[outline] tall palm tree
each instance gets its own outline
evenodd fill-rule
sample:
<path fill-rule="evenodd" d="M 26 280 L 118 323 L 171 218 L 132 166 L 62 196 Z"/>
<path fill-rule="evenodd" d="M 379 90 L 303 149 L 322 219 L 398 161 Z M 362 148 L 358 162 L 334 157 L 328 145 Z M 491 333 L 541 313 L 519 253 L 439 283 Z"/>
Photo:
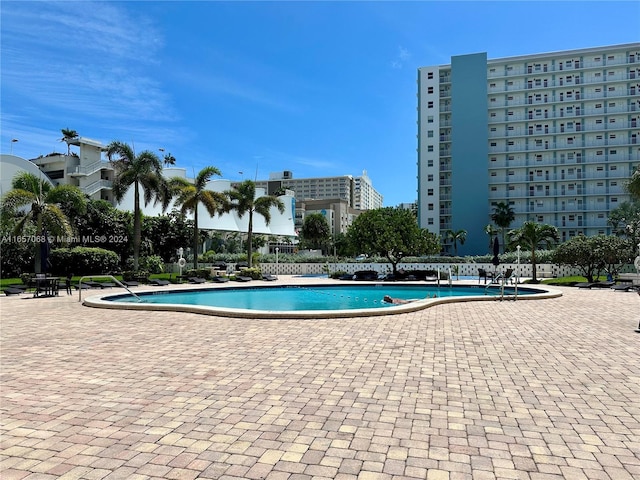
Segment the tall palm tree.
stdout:
<path fill-rule="evenodd" d="M 189 212 L 193 212 L 194 216 L 194 269 L 198 268 L 199 235 L 198 220 L 198 206 L 202 203 L 212 217 L 224 210 L 224 206 L 226 202 L 226 195 L 206 189 L 206 185 L 213 175 L 221 175 L 221 173 L 216 167 L 208 166 L 201 170 L 195 178 L 193 183 L 186 179 L 181 177 L 175 177 L 170 180 L 170 185 L 175 197 L 175 202 L 176 206 L 180 207 L 183 215 Z"/>
<path fill-rule="evenodd" d="M 116 201 L 120 202 L 133 184 L 134 190 L 134 234 L 133 241 L 134 269 L 138 270 L 141 239 L 141 220 L 142 214 L 140 206 L 140 189 L 143 189 L 145 207 L 153 200 L 162 202 L 163 212 L 168 207 L 171 197 L 167 183 L 162 174 L 162 163 L 156 154 L 148 150 L 143 151 L 137 156 L 132 147 L 123 142 L 113 141 L 107 147 L 107 157 L 114 167 L 113 193 Z"/>
<path fill-rule="evenodd" d="M 55 187 L 31 173 L 21 172 L 12 179 L 12 189 L 3 196 L 0 205 L 3 216 L 19 218 L 13 229 L 13 235 L 21 235 L 27 223 L 35 224 L 36 240 L 34 245 L 35 251 L 35 273 L 41 273 L 43 248 L 48 245 L 48 234 L 61 238 L 70 238 L 73 233 L 68 219 L 58 204 L 63 197 L 66 202 L 73 203 L 75 209 L 81 213 L 86 206 L 86 198 L 78 188 L 66 185 Z M 20 216 L 19 210 L 23 207 L 31 205 L 26 215 Z"/>
<path fill-rule="evenodd" d="M 500 202 L 495 205 L 494 212 L 491 216 L 491 219 L 496 225 L 500 229 L 502 238 L 503 252 L 506 250 L 505 235 L 505 230 L 508 229 L 511 224 L 515 219 L 515 213 L 512 207 L 510 207 L 508 203 L 504 202 Z"/>
<path fill-rule="evenodd" d="M 176 162 L 176 158 L 170 153 L 166 153 L 168 154 L 164 155 L 163 160 L 165 166 L 174 166 Z"/>
<path fill-rule="evenodd" d="M 484 228 L 484 232 L 488 235 L 489 239 L 488 244 L 488 252 L 492 251 L 494 236 L 497 235 L 498 231 L 494 225 L 492 224 L 487 224 Z"/>
<path fill-rule="evenodd" d="M 67 143 L 68 150 L 68 154 L 66 155 L 70 155 L 70 142 L 78 138 L 79 136 L 78 132 L 74 130 L 70 129 L 66 128 L 68 129 L 61 129 L 61 132 L 63 136 L 59 141 Z"/>
<path fill-rule="evenodd" d="M 454 252 L 457 257 L 457 246 L 459 242 L 463 246 L 466 241 L 467 231 L 462 229 L 457 231 L 451 230 L 447 230 L 445 235 L 447 239 L 452 241 L 454 248 Z"/>
<path fill-rule="evenodd" d="M 630 181 L 626 185 L 626 189 L 634 200 L 640 200 L 640 166 L 638 166 L 635 171 L 632 175 Z"/>
<path fill-rule="evenodd" d="M 531 250 L 532 276 L 533 283 L 537 283 L 537 273 L 536 250 L 540 247 L 544 247 L 548 248 L 558 241 L 559 237 L 558 231 L 556 227 L 546 224 L 541 224 L 531 221 L 527 221 L 520 228 L 510 232 L 511 242 L 519 244 L 527 249 Z"/>
<path fill-rule="evenodd" d="M 236 211 L 240 219 L 246 214 L 248 214 L 247 249 L 248 255 L 248 265 L 250 269 L 252 265 L 252 245 L 253 215 L 256 213 L 263 216 L 267 225 L 270 223 L 271 217 L 270 211 L 271 207 L 276 207 L 280 213 L 284 213 L 284 204 L 277 197 L 269 195 L 255 198 L 256 190 L 255 182 L 249 180 L 245 180 L 231 190 L 225 192 L 229 200 L 225 207 L 225 212 Z"/>

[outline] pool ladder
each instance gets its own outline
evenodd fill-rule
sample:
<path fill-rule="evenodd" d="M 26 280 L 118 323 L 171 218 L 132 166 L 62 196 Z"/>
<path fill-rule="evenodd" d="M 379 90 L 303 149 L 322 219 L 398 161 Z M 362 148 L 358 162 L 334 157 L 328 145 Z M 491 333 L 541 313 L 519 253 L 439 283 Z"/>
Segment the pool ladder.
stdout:
<path fill-rule="evenodd" d="M 125 289 L 132 295 L 136 298 L 138 302 L 142 301 L 140 297 L 133 292 L 125 285 L 118 280 L 112 275 L 90 275 L 88 276 L 84 276 L 80 278 L 78 285 L 79 298 L 79 302 L 81 302 L 82 290 L 82 281 L 86 278 L 107 278 L 113 280 L 116 284 Z"/>

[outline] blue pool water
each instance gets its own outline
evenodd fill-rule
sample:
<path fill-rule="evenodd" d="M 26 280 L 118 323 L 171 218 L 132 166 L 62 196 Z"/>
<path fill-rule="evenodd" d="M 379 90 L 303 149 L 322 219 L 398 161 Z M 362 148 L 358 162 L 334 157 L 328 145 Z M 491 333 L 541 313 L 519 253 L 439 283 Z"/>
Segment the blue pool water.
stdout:
<path fill-rule="evenodd" d="M 376 285 L 340 286 L 301 286 L 218 288 L 183 291 L 170 291 L 142 293 L 138 294 L 143 303 L 193 305 L 239 309 L 278 311 L 321 310 L 340 310 L 386 308 L 394 305 L 382 301 L 385 295 L 404 300 L 413 300 L 438 297 L 500 295 L 500 288 L 492 288 L 485 290 L 484 286 L 466 286 L 402 285 L 374 284 Z M 131 295 L 118 295 L 109 298 L 110 301 L 139 303 L 139 299 Z M 539 292 L 518 287 L 518 296 Z M 514 295 L 513 287 L 505 287 L 504 295 Z"/>

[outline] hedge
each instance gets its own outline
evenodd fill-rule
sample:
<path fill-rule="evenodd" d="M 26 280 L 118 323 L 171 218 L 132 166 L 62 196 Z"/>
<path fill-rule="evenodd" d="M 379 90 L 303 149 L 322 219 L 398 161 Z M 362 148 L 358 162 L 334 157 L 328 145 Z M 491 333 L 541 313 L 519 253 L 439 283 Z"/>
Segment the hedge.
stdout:
<path fill-rule="evenodd" d="M 81 247 L 75 247 L 73 248 L 60 248 L 51 251 L 49 259 L 51 264 L 51 271 L 59 275 L 66 275 L 70 273 L 74 275 L 85 275 L 114 274 L 119 272 L 119 257 L 115 252 L 101 248 Z"/>

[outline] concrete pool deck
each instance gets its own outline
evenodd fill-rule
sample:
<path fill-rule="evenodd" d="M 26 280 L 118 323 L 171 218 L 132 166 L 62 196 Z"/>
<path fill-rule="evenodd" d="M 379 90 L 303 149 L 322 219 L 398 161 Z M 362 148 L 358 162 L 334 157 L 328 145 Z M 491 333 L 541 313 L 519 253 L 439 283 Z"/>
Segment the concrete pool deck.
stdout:
<path fill-rule="evenodd" d="M 444 303 L 425 310 L 392 316 L 310 320 L 227 318 L 186 313 L 96 309 L 80 306 L 77 295 L 38 299 L 25 295 L 0 298 L 1 335 L 0 354 L 0 476 L 4 479 L 308 479 L 450 479 L 640 479 L 640 335 L 634 332 L 640 320 L 640 296 L 634 293 L 595 289 L 560 288 L 563 297 L 531 301 Z M 277 283 L 316 283 L 323 279 L 281 276 Z"/>

